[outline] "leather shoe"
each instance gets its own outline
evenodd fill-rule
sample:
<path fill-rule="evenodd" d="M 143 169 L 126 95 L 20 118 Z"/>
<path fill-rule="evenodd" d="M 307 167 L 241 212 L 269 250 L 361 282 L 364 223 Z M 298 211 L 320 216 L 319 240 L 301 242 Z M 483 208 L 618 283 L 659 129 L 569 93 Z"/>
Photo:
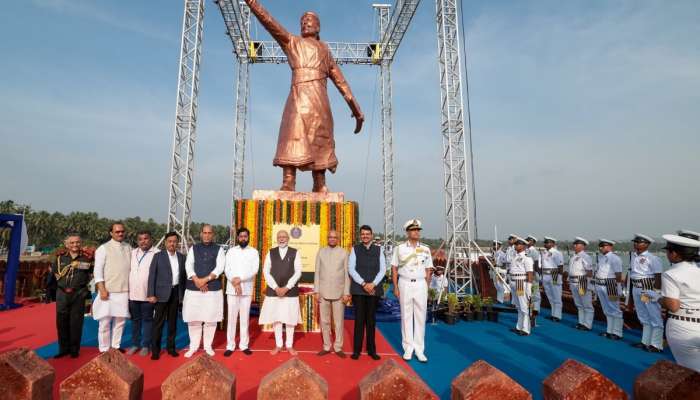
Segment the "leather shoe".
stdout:
<path fill-rule="evenodd" d="M 223 357 L 230 357 L 233 353 L 233 351 L 231 350 L 226 350 L 223 355 L 225 356 Z"/>
<path fill-rule="evenodd" d="M 248 356 L 253 354 L 253 353 L 250 349 L 246 348 L 247 349 L 242 350 L 243 353 Z"/>
<path fill-rule="evenodd" d="M 75 359 L 79 357 L 79 353 L 77 352 L 73 352 L 75 353 L 71 353 L 70 356 L 71 358 Z"/>
<path fill-rule="evenodd" d="M 664 351 L 651 345 L 646 348 L 646 351 L 653 353 L 661 353 Z"/>
<path fill-rule="evenodd" d="M 159 360 L 160 358 L 160 354 L 158 353 L 153 352 L 152 354 L 151 352 L 151 360 Z"/>
<path fill-rule="evenodd" d="M 376 361 L 381 359 L 381 358 L 378 354 L 374 353 L 370 354 L 369 355 L 372 359 Z"/>
<path fill-rule="evenodd" d="M 168 354 L 172 357 L 178 357 L 179 355 L 179 353 L 173 349 L 169 350 L 168 349 Z"/>
<path fill-rule="evenodd" d="M 608 338 L 611 338 L 611 335 L 606 332 L 603 332 L 598 335 L 604 337 Z"/>
<path fill-rule="evenodd" d="M 324 350 L 319 351 L 317 354 L 317 356 L 324 356 L 331 353 L 330 352 L 330 351 L 324 349 Z"/>
<path fill-rule="evenodd" d="M 646 345 L 640 342 L 636 343 L 631 345 L 631 346 L 636 348 L 645 349 L 646 347 Z"/>
<path fill-rule="evenodd" d="M 349 357 L 354 360 L 358 360 L 360 356 L 360 354 L 354 353 Z"/>
<path fill-rule="evenodd" d="M 342 351 L 336 351 L 335 353 L 338 357 L 342 358 L 346 358 L 347 357 L 345 353 Z"/>

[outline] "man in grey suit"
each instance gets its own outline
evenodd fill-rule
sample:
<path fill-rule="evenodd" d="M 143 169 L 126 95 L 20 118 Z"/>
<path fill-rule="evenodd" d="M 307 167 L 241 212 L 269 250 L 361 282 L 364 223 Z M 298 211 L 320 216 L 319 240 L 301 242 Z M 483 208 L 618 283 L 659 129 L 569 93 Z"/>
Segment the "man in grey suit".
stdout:
<path fill-rule="evenodd" d="M 179 235 L 174 232 L 170 232 L 165 235 L 165 250 L 154 255 L 150 267 L 147 292 L 147 299 L 150 303 L 155 304 L 155 310 L 151 349 L 151 359 L 158 360 L 160 356 L 162 331 L 166 318 L 168 322 L 167 351 L 173 358 L 178 356 L 175 346 L 176 329 L 179 303 L 181 303 L 184 291 L 185 269 L 185 256 L 176 251 L 179 245 Z"/>
<path fill-rule="evenodd" d="M 344 321 L 344 305 L 351 300 L 350 291 L 350 281 L 348 273 L 348 254 L 342 247 L 338 246 L 338 233 L 334 230 L 330 230 L 328 234 L 328 246 L 322 248 L 317 252 L 314 280 L 314 287 L 316 300 L 320 305 L 320 317 L 323 342 L 323 350 L 318 353 L 319 357 L 330 353 L 331 345 L 331 309 L 335 333 L 335 342 L 333 346 L 335 354 L 342 358 L 347 357 L 343 351 Z"/>

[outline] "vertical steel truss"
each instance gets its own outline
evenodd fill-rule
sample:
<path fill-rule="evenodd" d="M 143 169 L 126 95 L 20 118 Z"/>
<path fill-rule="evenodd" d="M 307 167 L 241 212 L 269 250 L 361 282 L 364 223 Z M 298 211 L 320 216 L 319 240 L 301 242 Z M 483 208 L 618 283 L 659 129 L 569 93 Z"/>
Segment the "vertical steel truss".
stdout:
<path fill-rule="evenodd" d="M 393 157 L 393 132 L 392 109 L 391 64 L 391 60 L 380 58 L 380 96 L 381 118 L 381 137 L 383 184 L 384 216 L 384 248 L 385 256 L 389 261 L 395 242 L 394 209 L 394 180 Z M 380 39 L 384 37 L 389 26 L 390 14 L 390 5 L 384 4 L 373 4 L 377 14 L 378 34 Z M 382 52 L 381 48 L 374 50 Z"/>
<path fill-rule="evenodd" d="M 471 133 L 465 131 L 465 120 L 462 90 L 462 73 L 460 59 L 460 42 L 457 5 L 455 0 L 436 0 L 439 67 L 441 94 L 441 131 L 443 139 L 443 157 L 446 225 L 446 233 L 448 248 L 448 267 L 447 276 L 454 281 L 457 295 L 462 296 L 469 293 L 474 289 L 472 271 L 469 262 L 472 247 L 472 237 L 469 187 L 471 183 L 469 153 L 465 136 Z"/>
<path fill-rule="evenodd" d="M 192 184 L 194 153 L 194 148 L 196 139 L 197 103 L 199 84 L 199 68 L 200 64 L 204 9 L 204 0 L 185 0 L 178 82 L 178 88 L 172 156 L 168 218 L 167 229 L 177 232 L 182 237 L 181 246 L 184 251 L 192 240 L 189 230 L 191 220 L 192 192 Z"/>

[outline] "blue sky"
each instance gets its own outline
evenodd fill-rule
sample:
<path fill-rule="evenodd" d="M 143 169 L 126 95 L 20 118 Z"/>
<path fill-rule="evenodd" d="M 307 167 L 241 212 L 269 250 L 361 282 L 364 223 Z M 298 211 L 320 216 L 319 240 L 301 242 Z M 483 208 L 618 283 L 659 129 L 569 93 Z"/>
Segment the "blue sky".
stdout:
<path fill-rule="evenodd" d="M 625 239 L 638 230 L 657 236 L 680 227 L 700 230 L 700 176 L 698 172 L 700 89 L 700 3 L 695 1 L 471 1 L 464 1 L 477 195 L 477 219 L 480 237 L 490 239 L 497 224 L 500 237 L 510 232 L 571 238 L 576 235 Z M 94 210 L 111 217 L 139 216 L 165 221 L 183 2 L 176 0 L 142 1 L 28 0 L 8 2 L 0 16 L 0 144 L 0 197 L 32 204 L 34 208 L 61 211 Z M 426 236 L 437 237 L 444 233 L 438 75 L 433 1 L 423 1 L 393 65 L 397 228 L 414 216 L 424 220 Z M 212 2 L 207 0 L 200 95 L 200 108 L 193 192 L 193 219 L 227 224 L 230 205 L 235 64 L 220 14 Z M 375 67 L 346 66 L 342 67 L 368 119 L 361 135 L 352 135 L 353 121 L 339 94 L 329 86 L 336 124 L 338 173 L 328 178 L 330 187 L 361 203 L 362 222 L 382 226 L 381 173 Z M 245 196 L 255 189 L 276 189 L 280 183 L 280 170 L 271 166 L 281 113 L 289 86 L 289 71 L 287 65 L 257 65 L 253 66 Z M 374 35 L 372 1 L 268 0 L 263 2 L 290 31 L 298 31 L 298 17 L 307 9 L 319 12 L 324 41 L 370 41 Z M 311 189 L 311 177 L 304 173 L 299 180 L 300 190 Z M 257 24 L 253 36 L 267 37 Z"/>

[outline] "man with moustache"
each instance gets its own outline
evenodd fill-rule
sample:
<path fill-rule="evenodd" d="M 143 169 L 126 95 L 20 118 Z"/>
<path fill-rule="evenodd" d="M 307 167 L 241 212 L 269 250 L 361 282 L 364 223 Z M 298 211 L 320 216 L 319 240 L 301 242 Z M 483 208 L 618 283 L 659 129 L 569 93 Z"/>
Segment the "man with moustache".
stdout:
<path fill-rule="evenodd" d="M 138 247 L 132 251 L 130 267 L 129 282 L 129 310 L 131 317 L 132 337 L 131 335 L 132 345 L 127 351 L 127 355 L 131 355 L 140 350 L 139 354 L 142 356 L 147 356 L 150 350 L 152 339 L 152 329 L 154 310 L 154 305 L 147 300 L 147 291 L 150 268 L 153 257 L 159 250 L 153 247 L 152 234 L 148 231 L 141 231 L 137 233 L 137 243 Z"/>

